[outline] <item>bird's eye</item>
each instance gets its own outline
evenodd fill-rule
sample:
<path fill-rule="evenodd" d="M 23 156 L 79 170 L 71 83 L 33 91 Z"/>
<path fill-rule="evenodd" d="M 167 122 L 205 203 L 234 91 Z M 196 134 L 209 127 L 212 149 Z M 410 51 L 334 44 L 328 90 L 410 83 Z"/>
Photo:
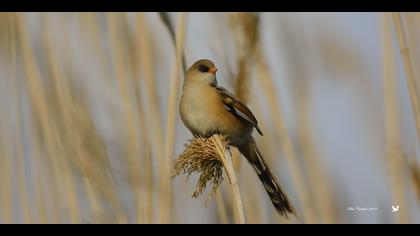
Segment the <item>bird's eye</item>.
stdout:
<path fill-rule="evenodd" d="M 204 73 L 209 71 L 209 67 L 208 67 L 204 65 L 199 65 L 199 68 L 198 68 L 200 72 L 203 72 Z"/>

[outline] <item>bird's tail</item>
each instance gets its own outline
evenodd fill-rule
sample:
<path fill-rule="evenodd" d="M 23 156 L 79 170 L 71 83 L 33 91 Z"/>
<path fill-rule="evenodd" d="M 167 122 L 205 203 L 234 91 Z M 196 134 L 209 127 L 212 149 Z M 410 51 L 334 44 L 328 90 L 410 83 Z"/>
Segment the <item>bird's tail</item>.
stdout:
<path fill-rule="evenodd" d="M 274 177 L 271 173 L 264 161 L 258 149 L 254 140 L 253 139 L 245 143 L 238 146 L 239 151 L 245 156 L 248 161 L 252 166 L 256 172 L 264 187 L 268 194 L 268 195 L 276 210 L 279 214 L 287 217 L 289 213 L 295 214 L 295 210 L 288 198 L 279 185 Z"/>

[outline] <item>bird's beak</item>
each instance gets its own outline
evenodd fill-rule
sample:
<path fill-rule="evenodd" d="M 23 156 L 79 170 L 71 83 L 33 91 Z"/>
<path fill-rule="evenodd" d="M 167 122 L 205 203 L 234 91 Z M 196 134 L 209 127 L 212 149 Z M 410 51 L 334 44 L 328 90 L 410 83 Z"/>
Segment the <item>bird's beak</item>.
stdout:
<path fill-rule="evenodd" d="M 219 70 L 215 67 L 213 67 L 209 69 L 209 72 L 214 74 Z"/>

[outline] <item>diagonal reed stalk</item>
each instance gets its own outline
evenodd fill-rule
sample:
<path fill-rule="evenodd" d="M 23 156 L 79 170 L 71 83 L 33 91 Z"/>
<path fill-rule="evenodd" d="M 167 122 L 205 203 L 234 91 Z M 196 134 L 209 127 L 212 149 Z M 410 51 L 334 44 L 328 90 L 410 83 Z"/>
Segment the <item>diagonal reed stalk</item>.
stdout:
<path fill-rule="evenodd" d="M 402 21 L 402 13 L 393 13 L 392 15 L 394 23 L 397 33 L 398 41 L 400 46 L 400 50 L 403 62 L 404 69 L 406 76 L 410 97 L 412 108 L 414 115 L 416 125 L 417 137 L 417 141 L 420 142 L 420 104 L 417 87 L 420 84 L 416 84 L 415 74 L 412 65 L 416 63 L 416 58 L 411 56 L 406 35 Z M 417 193 L 418 198 L 420 195 L 419 167 L 414 159 L 410 161 L 405 159 L 409 168 L 411 176 L 412 185 Z M 417 29 L 411 25 L 412 21 L 408 21 L 407 18 L 409 29 Z M 406 13 L 406 17 L 415 16 L 414 13 Z"/>
<path fill-rule="evenodd" d="M 219 135 L 214 135 L 210 138 L 215 145 L 217 151 L 221 159 L 230 183 L 232 188 L 237 218 L 237 223 L 244 224 L 246 223 L 246 219 L 243 205 L 242 198 L 239 186 L 233 166 L 232 157 L 227 153 L 226 148 L 222 143 L 221 139 Z"/>
<path fill-rule="evenodd" d="M 420 142 L 420 103 L 418 95 L 416 89 L 416 82 L 411 60 L 410 56 L 410 52 L 408 46 L 402 22 L 402 13 L 392 13 L 392 17 L 397 34 L 404 69 L 406 76 L 410 97 L 412 109 L 414 114 L 415 121 L 417 134 L 417 141 Z"/>
<path fill-rule="evenodd" d="M 178 38 L 177 37 L 175 34 L 175 30 L 171 23 L 170 17 L 168 12 L 159 12 L 159 15 L 162 21 L 168 30 L 174 45 L 176 46 L 177 42 L 176 42 Z M 182 65 L 183 72 L 185 73 L 187 69 L 186 66 L 185 55 L 182 51 L 180 57 L 180 58 Z M 183 13 L 181 14 L 185 14 L 187 13 Z"/>
<path fill-rule="evenodd" d="M 397 223 L 409 223 L 409 211 L 406 198 L 405 189 L 405 165 L 405 161 L 401 150 L 399 122 L 398 100 L 395 62 L 394 60 L 395 56 L 393 52 L 392 41 L 391 28 L 389 13 L 383 13 L 380 15 L 383 19 L 383 71 L 384 93 L 385 128 L 386 138 L 386 151 L 392 191 L 393 204 L 399 204 L 401 210 L 396 215 Z"/>

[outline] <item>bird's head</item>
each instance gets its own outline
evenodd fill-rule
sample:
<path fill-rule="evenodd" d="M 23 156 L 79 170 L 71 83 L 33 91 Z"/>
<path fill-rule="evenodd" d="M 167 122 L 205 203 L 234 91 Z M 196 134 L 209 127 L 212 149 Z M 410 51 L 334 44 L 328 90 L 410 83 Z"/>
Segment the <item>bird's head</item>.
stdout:
<path fill-rule="evenodd" d="M 217 69 L 212 61 L 211 61 L 207 59 L 202 59 L 197 61 L 187 70 L 186 75 L 186 80 L 191 83 L 199 82 L 202 83 L 206 83 L 212 85 L 213 85 L 217 84 L 216 75 Z"/>

